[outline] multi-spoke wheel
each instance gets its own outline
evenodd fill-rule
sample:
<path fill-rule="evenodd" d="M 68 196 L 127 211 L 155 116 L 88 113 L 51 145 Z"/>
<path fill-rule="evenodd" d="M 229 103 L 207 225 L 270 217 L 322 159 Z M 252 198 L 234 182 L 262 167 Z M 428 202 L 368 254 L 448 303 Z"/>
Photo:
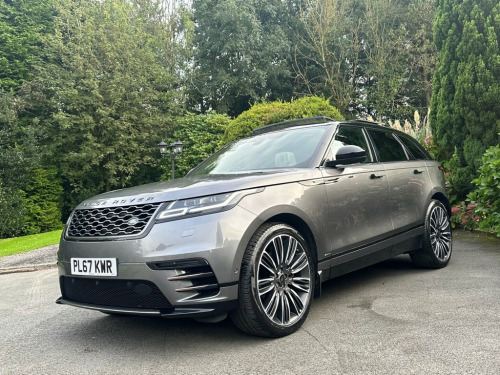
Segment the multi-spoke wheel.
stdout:
<path fill-rule="evenodd" d="M 446 209 L 442 203 L 436 200 L 432 200 L 427 210 L 424 228 L 424 236 L 422 249 L 410 253 L 412 261 L 418 266 L 428 268 L 440 268 L 444 267 L 448 264 L 452 250 L 452 238 L 450 221 Z"/>
<path fill-rule="evenodd" d="M 269 223 L 262 226 L 254 235 L 245 253 L 241 270 L 239 304 L 238 308 L 232 315 L 234 323 L 241 329 L 251 334 L 269 337 L 280 337 L 291 333 L 297 330 L 306 318 L 309 310 L 314 289 L 314 266 L 308 246 L 302 236 L 293 228 L 284 224 Z"/>

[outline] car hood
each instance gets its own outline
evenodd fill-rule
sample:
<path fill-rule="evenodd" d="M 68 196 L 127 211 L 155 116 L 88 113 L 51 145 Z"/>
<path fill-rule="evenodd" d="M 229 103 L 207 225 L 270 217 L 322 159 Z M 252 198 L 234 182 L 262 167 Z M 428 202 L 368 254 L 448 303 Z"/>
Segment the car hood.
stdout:
<path fill-rule="evenodd" d="M 95 207 L 111 207 L 150 203 L 163 202 L 217 194 L 234 191 L 309 180 L 321 177 L 320 170 L 315 169 L 286 169 L 267 171 L 255 171 L 243 174 L 217 175 L 211 175 L 192 177 L 187 176 L 179 179 L 157 182 L 109 192 L 98 195 L 84 201 L 75 208 L 80 209 Z"/>

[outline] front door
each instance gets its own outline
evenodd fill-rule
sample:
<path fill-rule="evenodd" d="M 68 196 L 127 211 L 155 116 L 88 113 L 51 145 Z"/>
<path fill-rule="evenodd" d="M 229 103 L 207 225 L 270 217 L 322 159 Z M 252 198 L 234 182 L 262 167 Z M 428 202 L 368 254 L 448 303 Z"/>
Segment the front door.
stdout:
<path fill-rule="evenodd" d="M 375 162 L 362 127 L 345 125 L 341 125 L 332 142 L 327 158 L 333 158 L 339 147 L 343 145 L 357 145 L 367 151 L 367 158 L 365 162 L 342 167 L 330 168 L 323 168 L 323 178 L 327 193 L 329 209 L 327 240 L 330 246 L 332 266 L 358 258 L 385 248 L 390 245 L 387 236 L 393 230 L 389 208 L 387 206 L 389 199 L 389 186 L 386 172 L 382 163 Z"/>

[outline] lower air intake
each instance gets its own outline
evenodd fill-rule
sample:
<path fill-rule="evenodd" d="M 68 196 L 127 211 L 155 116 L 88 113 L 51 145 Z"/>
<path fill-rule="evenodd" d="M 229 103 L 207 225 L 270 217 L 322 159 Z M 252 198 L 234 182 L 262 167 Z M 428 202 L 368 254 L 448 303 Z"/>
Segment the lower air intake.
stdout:
<path fill-rule="evenodd" d="M 112 307 L 148 309 L 171 309 L 172 305 L 154 283 L 142 280 L 118 280 L 79 278 L 65 276 L 61 276 L 60 281 L 63 298 L 71 301 L 93 305 Z"/>

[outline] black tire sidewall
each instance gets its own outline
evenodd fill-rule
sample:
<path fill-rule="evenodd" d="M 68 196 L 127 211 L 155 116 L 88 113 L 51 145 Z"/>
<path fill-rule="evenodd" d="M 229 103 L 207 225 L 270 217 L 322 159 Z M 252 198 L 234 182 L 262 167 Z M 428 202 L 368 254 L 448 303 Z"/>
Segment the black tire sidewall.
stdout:
<path fill-rule="evenodd" d="M 437 200 L 432 200 L 427 209 L 425 220 L 424 231 L 423 252 L 429 257 L 441 268 L 447 265 L 451 257 L 452 249 L 452 239 L 451 226 L 450 219 L 445 206 L 441 202 Z M 433 211 L 436 207 L 441 207 L 447 214 L 448 221 L 448 225 L 450 229 L 450 234 L 451 238 L 449 255 L 446 260 L 442 260 L 437 257 L 432 246 L 430 236 L 431 232 L 430 223 L 431 215 Z"/>
<path fill-rule="evenodd" d="M 245 270 L 250 271 L 250 275 L 244 275 L 247 277 L 242 277 L 242 281 L 254 283 L 258 263 L 257 262 L 269 241 L 273 237 L 284 234 L 292 236 L 301 244 L 308 259 L 310 271 L 311 289 L 304 313 L 296 322 L 288 326 L 280 326 L 269 319 L 258 300 L 259 297 L 255 295 L 256 285 L 251 285 L 252 296 L 251 300 L 252 306 L 258 317 L 260 322 L 265 328 L 276 336 L 284 336 L 294 332 L 300 327 L 307 317 L 311 306 L 313 296 L 315 275 L 315 269 L 310 250 L 308 245 L 301 234 L 294 228 L 286 224 L 277 223 L 271 225 L 262 233 L 256 232 L 259 236 L 254 246 L 248 250 L 252 251 L 250 263 Z"/>

